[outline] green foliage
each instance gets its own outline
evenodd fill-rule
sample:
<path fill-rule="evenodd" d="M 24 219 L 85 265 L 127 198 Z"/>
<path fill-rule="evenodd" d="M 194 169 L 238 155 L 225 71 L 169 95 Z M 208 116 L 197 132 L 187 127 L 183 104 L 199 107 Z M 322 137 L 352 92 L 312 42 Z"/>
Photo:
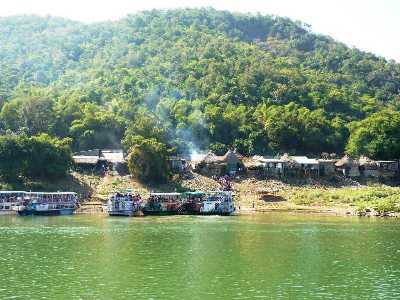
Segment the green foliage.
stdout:
<path fill-rule="evenodd" d="M 72 164 L 72 159 L 70 149 L 71 139 L 66 139 L 60 140 L 52 138 L 45 134 L 30 137 L 24 136 L 6 135 L 0 136 L 0 166 L 0 176 L 7 180 L 15 180 L 21 176 L 31 178 L 47 177 L 48 178 L 60 177 L 66 174 Z"/>
<path fill-rule="evenodd" d="M 349 131 L 351 132 L 348 144 L 346 149 L 349 154 L 355 156 L 362 155 L 366 155 L 372 158 L 388 159 L 400 157 L 400 112 L 385 110 L 380 112 L 376 113 L 361 121 L 352 123 Z"/>
<path fill-rule="evenodd" d="M 389 212 L 400 212 L 400 189 L 391 187 L 381 186 L 370 186 L 372 187 L 354 188 L 326 189 L 314 189 L 306 188 L 291 190 L 284 196 L 292 202 L 299 205 L 336 206 L 354 206 L 357 211 L 361 212 L 367 209 L 373 209 L 380 213 Z"/>
<path fill-rule="evenodd" d="M 324 36 L 313 34 L 308 26 L 280 17 L 232 13 L 210 9 L 184 9 L 180 10 L 142 12 L 118 21 L 86 25 L 57 18 L 15 17 L 0 19 L 0 131 L 33 135 L 44 133 L 61 138 L 73 138 L 73 150 L 119 147 L 123 138 L 123 146 L 129 149 L 135 136 L 154 139 L 182 153 L 189 152 L 194 148 L 202 150 L 234 147 L 244 154 L 268 153 L 285 151 L 317 155 L 321 152 L 344 152 L 349 134 L 348 123 L 361 124 L 350 128 L 352 137 L 346 149 L 351 153 L 394 158 L 399 157 L 395 142 L 397 135 L 393 130 L 372 128 L 371 138 L 359 128 L 366 127 L 364 121 L 383 110 L 399 111 L 400 65 L 344 45 Z M 386 137 L 378 142 L 370 142 L 383 132 Z"/>
<path fill-rule="evenodd" d="M 128 158 L 128 166 L 130 173 L 140 180 L 148 182 L 161 183 L 166 182 L 170 175 L 168 159 L 168 152 L 165 144 L 158 142 L 154 139 L 147 139 L 138 136 L 134 139 L 134 143 L 131 148 Z"/>

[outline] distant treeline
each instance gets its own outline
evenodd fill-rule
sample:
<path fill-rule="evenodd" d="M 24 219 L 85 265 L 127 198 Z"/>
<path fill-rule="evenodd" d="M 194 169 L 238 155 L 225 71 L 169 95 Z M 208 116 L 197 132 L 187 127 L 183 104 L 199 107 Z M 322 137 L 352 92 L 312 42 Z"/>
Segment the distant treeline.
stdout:
<path fill-rule="evenodd" d="M 20 137 L 26 142 L 44 138 L 30 137 L 44 134 L 59 139 L 68 138 L 73 151 L 94 148 L 113 148 L 123 146 L 127 149 L 136 146 L 145 147 L 150 144 L 165 153 L 164 144 L 168 151 L 184 152 L 211 149 L 221 154 L 229 148 L 235 148 L 243 154 L 288 153 L 317 154 L 324 152 L 347 153 L 383 159 L 400 157 L 400 65 L 344 45 L 328 37 L 314 34 L 306 25 L 281 17 L 237 14 L 209 9 L 186 9 L 188 10 L 154 11 L 135 14 L 119 21 L 87 25 L 62 19 L 31 16 L 0 18 L 0 129 L 2 133 Z M 62 143 L 48 137 L 52 144 Z"/>

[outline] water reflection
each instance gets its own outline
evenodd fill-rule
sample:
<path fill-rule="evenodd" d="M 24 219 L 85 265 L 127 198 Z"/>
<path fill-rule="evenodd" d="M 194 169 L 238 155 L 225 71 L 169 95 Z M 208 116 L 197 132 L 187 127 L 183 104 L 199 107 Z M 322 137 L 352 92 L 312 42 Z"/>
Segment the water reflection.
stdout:
<path fill-rule="evenodd" d="M 235 217 L 171 217 L 115 218 L 82 215 L 61 217 L 21 218 L 10 216 L 0 216 L 0 248 L 1 252 L 0 297 L 87 299 L 149 299 L 204 299 L 297 298 L 399 298 L 400 268 L 398 257 L 400 253 L 399 220 L 368 219 L 282 214 L 266 214 Z"/>

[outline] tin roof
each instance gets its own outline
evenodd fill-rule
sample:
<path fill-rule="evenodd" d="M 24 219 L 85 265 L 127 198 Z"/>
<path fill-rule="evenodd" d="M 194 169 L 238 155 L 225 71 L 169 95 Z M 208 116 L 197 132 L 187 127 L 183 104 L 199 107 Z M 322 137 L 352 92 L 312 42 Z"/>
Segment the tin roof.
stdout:
<path fill-rule="evenodd" d="M 78 155 L 74 155 L 73 158 L 74 162 L 78 164 L 92 164 L 94 165 L 98 163 L 99 159 L 99 157 L 98 156 L 94 156 Z"/>
<path fill-rule="evenodd" d="M 311 159 L 305 156 L 291 156 L 290 158 L 298 164 L 309 165 L 315 165 L 319 164 L 318 160 L 316 159 Z"/>

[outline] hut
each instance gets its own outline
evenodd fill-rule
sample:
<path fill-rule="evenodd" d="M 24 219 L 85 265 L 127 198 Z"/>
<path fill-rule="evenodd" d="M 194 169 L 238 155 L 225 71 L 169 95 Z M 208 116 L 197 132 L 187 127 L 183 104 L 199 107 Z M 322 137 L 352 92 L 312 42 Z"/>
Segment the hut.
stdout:
<path fill-rule="evenodd" d="M 319 163 L 317 159 L 308 158 L 307 156 L 292 156 L 290 157 L 294 164 L 295 168 L 297 169 L 306 176 L 319 176 Z"/>
<path fill-rule="evenodd" d="M 399 176 L 400 167 L 399 165 L 399 161 L 389 160 L 385 161 L 381 160 L 375 162 L 377 165 L 380 171 L 382 177 L 386 178 L 389 177 L 394 177 Z"/>
<path fill-rule="evenodd" d="M 259 164 L 263 166 L 264 171 L 264 175 L 268 177 L 279 177 L 283 175 L 284 175 L 286 161 L 279 158 L 268 157 L 266 156 L 253 156 L 253 160 L 257 162 Z"/>
<path fill-rule="evenodd" d="M 81 170 L 99 171 L 103 172 L 107 170 L 111 170 L 119 173 L 123 173 L 127 172 L 127 164 L 124 155 L 123 150 L 119 149 L 109 150 L 105 150 L 96 149 L 92 150 L 87 150 L 78 152 L 73 155 L 73 160 L 77 168 Z"/>
<path fill-rule="evenodd" d="M 264 175 L 265 171 L 265 164 L 258 160 L 253 157 L 249 158 L 247 158 L 243 159 L 243 162 L 246 172 L 249 176 L 256 177 L 261 177 Z"/>
<path fill-rule="evenodd" d="M 358 161 L 359 165 L 360 176 L 369 177 L 379 178 L 381 174 L 377 163 L 371 159 L 365 156 L 361 156 Z"/>
<path fill-rule="evenodd" d="M 346 155 L 343 157 L 335 163 L 336 170 L 343 174 L 343 175 L 351 177 L 359 177 L 360 175 L 358 163 L 348 156 Z"/>
<path fill-rule="evenodd" d="M 187 168 L 187 163 L 185 159 L 180 157 L 174 156 L 172 156 L 168 158 L 169 165 L 172 171 L 176 173 L 183 173 Z"/>
<path fill-rule="evenodd" d="M 336 159 L 330 159 L 326 158 L 324 159 L 320 159 L 318 160 L 319 164 L 319 170 L 320 176 L 331 176 L 335 174 L 336 169 L 335 164 L 338 160 Z"/>
<path fill-rule="evenodd" d="M 239 171 L 243 168 L 243 164 L 241 158 L 237 153 L 238 152 L 230 150 L 223 156 L 222 161 L 226 164 L 227 170 L 230 173 Z"/>
<path fill-rule="evenodd" d="M 210 152 L 199 162 L 195 165 L 194 170 L 199 173 L 208 176 L 222 176 L 228 174 L 233 174 L 236 172 L 241 170 L 244 166 L 242 162 L 241 157 L 234 151 L 229 150 L 224 156 L 218 156 L 211 152 Z"/>

